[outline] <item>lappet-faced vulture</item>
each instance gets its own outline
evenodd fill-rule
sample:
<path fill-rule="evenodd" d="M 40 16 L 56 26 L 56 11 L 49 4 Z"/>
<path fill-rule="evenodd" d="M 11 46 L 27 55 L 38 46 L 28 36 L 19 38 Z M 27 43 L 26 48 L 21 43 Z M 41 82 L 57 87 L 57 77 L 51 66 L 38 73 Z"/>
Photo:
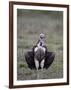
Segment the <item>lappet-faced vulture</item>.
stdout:
<path fill-rule="evenodd" d="M 32 69 L 38 69 L 36 70 L 40 69 L 44 69 L 42 68 L 48 69 L 49 67 L 52 63 L 54 61 L 55 55 L 53 52 L 49 52 L 46 46 L 47 45 L 45 45 L 43 40 L 44 36 L 43 34 L 40 34 L 40 39 L 36 46 L 33 46 L 33 48 L 30 52 L 29 50 L 25 55 L 25 58 L 29 68 Z"/>

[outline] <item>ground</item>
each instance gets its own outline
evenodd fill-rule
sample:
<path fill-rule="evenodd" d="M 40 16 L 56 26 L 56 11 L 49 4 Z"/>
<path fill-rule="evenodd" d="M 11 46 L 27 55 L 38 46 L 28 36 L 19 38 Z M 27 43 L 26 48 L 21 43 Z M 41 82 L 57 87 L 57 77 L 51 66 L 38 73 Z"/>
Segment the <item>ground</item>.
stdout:
<path fill-rule="evenodd" d="M 28 68 L 26 61 L 24 56 L 27 51 L 32 49 L 32 48 L 36 43 L 38 41 L 39 35 L 40 33 L 44 33 L 45 35 L 45 42 L 49 52 L 50 51 L 51 51 L 55 53 L 55 57 L 54 61 L 51 66 L 47 69 L 42 70 L 44 71 L 39 70 L 39 77 L 38 79 L 49 79 L 62 78 L 63 76 L 63 12 L 59 11 L 60 12 L 56 11 L 43 11 L 22 10 L 18 9 L 17 12 L 17 79 L 20 80 L 33 80 L 37 79 L 36 71 L 37 70 L 32 70 Z"/>

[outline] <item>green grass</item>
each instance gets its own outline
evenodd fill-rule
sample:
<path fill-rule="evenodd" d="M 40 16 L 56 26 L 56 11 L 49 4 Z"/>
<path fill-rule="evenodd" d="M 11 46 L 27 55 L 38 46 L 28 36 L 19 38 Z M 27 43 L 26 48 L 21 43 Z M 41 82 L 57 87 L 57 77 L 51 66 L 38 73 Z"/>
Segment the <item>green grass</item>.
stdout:
<path fill-rule="evenodd" d="M 18 12 L 17 29 L 17 79 L 20 80 L 32 80 L 37 79 L 37 77 L 36 70 L 30 70 L 28 67 L 24 56 L 27 51 L 28 51 L 29 49 L 30 51 L 33 46 L 34 45 L 35 45 L 38 40 L 39 36 L 40 33 L 44 33 L 46 37 L 45 39 L 46 45 L 47 46 L 49 51 L 51 51 L 55 53 L 55 59 L 51 66 L 46 70 L 45 68 L 43 71 L 39 70 L 39 79 L 47 79 L 62 78 L 63 76 L 63 27 L 62 23 L 63 23 L 62 17 L 63 19 L 62 12 L 48 12 L 48 13 L 33 11 L 34 12 L 30 11 L 31 12 L 27 11 L 25 11 L 25 15 L 23 10 L 22 13 L 22 14 Z"/>

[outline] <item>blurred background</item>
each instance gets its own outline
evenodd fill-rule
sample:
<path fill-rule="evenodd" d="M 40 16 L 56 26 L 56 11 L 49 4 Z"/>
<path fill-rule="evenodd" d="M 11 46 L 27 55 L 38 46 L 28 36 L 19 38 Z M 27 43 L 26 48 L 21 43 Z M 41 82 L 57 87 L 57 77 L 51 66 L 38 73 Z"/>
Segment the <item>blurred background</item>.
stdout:
<path fill-rule="evenodd" d="M 36 70 L 32 70 L 28 68 L 26 61 L 24 56 L 27 51 L 32 49 L 32 48 L 37 42 L 39 38 L 39 34 L 42 33 L 46 34 L 45 35 L 45 42 L 49 52 L 50 51 L 51 51 L 55 53 L 55 59 L 51 66 L 46 70 L 45 68 L 44 71 L 39 70 L 39 77 L 40 75 L 39 79 L 49 79 L 62 78 L 63 76 L 63 12 L 61 11 L 51 11 L 35 10 L 31 10 L 21 9 L 17 9 L 17 79 L 20 80 L 35 80 L 37 79 Z"/>

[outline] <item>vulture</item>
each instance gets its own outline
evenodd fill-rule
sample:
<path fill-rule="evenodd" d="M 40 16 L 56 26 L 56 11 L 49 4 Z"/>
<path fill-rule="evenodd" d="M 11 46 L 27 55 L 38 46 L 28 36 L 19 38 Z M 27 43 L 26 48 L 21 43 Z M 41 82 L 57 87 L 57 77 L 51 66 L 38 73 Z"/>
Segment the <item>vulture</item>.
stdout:
<path fill-rule="evenodd" d="M 33 46 L 32 50 L 31 50 L 27 52 L 26 51 L 25 58 L 25 59 L 29 68 L 32 69 L 36 69 L 37 70 L 46 68 L 44 69 L 48 69 L 49 67 L 52 63 L 54 61 L 55 55 L 53 52 L 49 52 L 44 42 L 44 34 L 40 34 L 40 39 L 39 39 L 37 44 L 34 46 Z"/>

